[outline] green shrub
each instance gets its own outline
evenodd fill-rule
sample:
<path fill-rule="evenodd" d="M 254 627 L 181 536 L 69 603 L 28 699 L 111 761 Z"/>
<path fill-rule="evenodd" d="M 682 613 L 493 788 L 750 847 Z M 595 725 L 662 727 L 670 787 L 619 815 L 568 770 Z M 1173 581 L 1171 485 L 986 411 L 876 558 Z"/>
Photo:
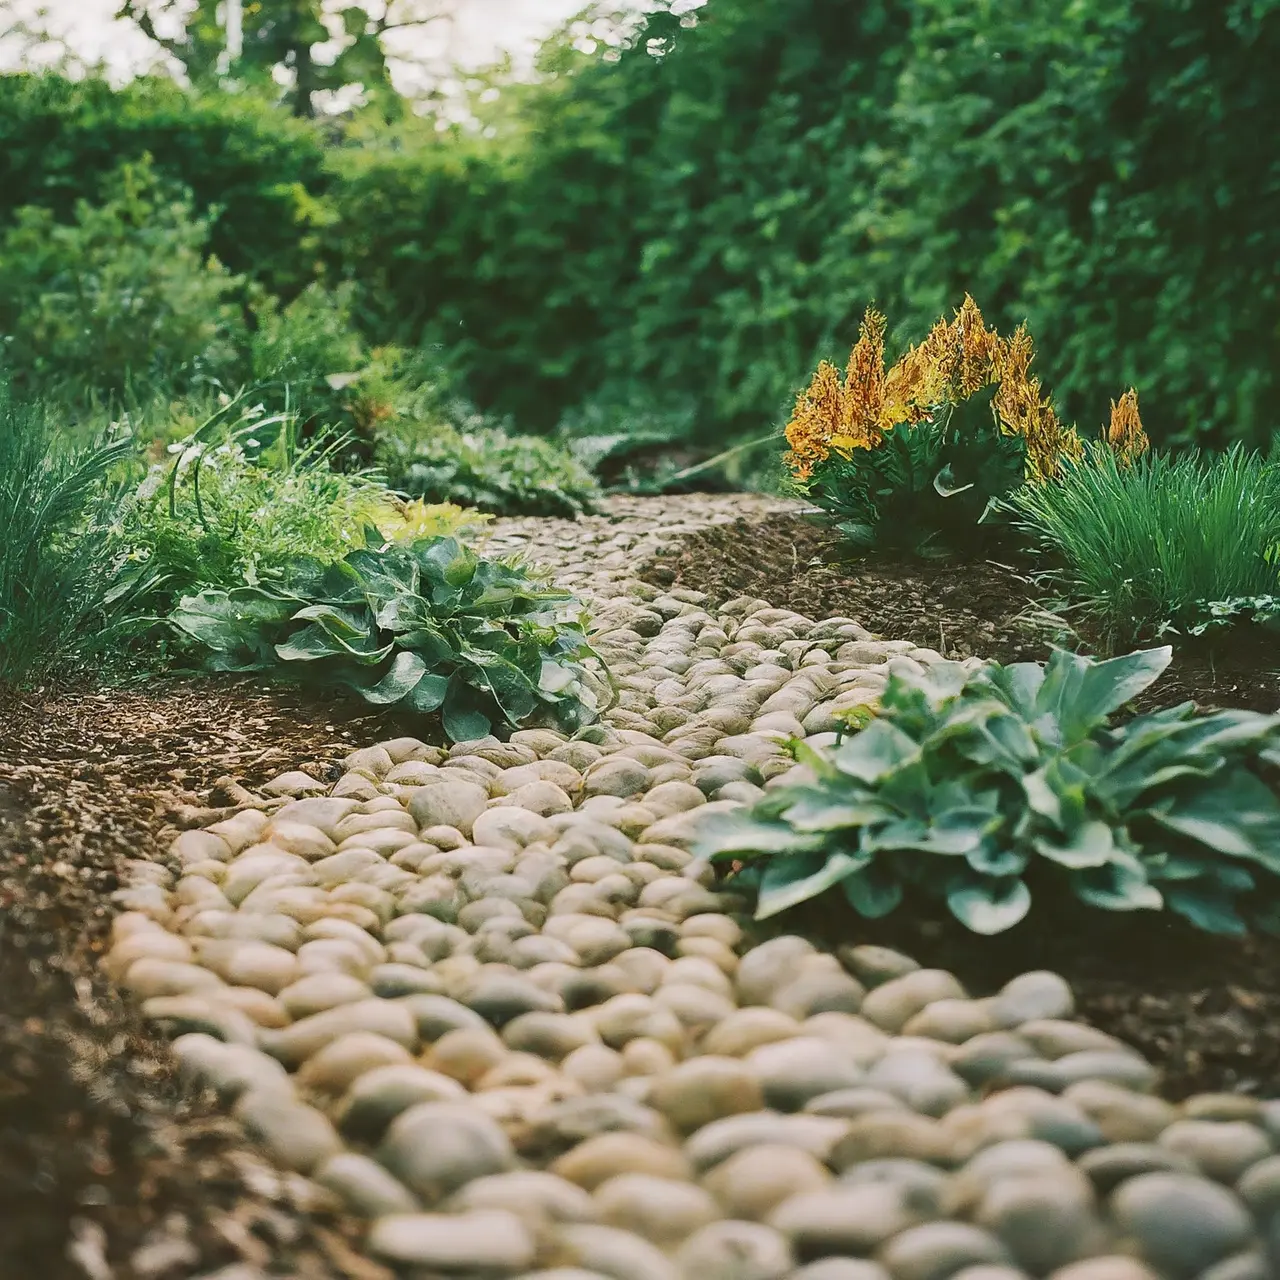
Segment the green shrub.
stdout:
<path fill-rule="evenodd" d="M 727 813 L 705 828 L 702 853 L 722 863 L 744 860 L 759 889 L 758 916 L 769 917 L 838 885 L 848 903 L 869 919 L 891 913 L 908 891 L 943 902 L 956 918 L 975 932 L 993 935 L 1020 922 L 1032 907 L 1032 889 L 1052 899 L 1066 894 L 1104 910 L 1171 909 L 1205 930 L 1241 934 L 1247 925 L 1280 930 L 1280 802 L 1255 767 L 1280 762 L 1280 717 L 1235 710 L 1199 717 L 1190 703 L 1109 725 L 1107 718 L 1156 679 L 1172 656 L 1167 647 L 1099 662 L 1058 650 L 1047 666 L 941 663 L 926 672 L 892 671 L 878 719 L 830 752 L 795 747 L 812 780 L 780 785 L 751 809 Z"/>
<path fill-rule="evenodd" d="M 111 530 L 120 501 L 111 474 L 133 451 L 127 436 L 75 448 L 62 440 L 58 429 L 39 407 L 15 402 L 7 384 L 0 380 L 0 571 L 0 681 L 17 681 L 33 678 L 101 648 L 105 640 L 105 610 L 122 547 Z"/>
<path fill-rule="evenodd" d="M 449 502 L 500 515 L 572 516 L 592 509 L 599 492 L 591 473 L 564 448 L 540 437 L 514 435 L 460 406 L 453 407 L 452 421 L 438 416 L 429 421 L 390 421 L 376 441 L 375 460 L 386 473 L 390 487 L 432 502 Z"/>
<path fill-rule="evenodd" d="M 249 340 L 249 375 L 256 384 L 277 381 L 293 386 L 304 400 L 331 386 L 331 380 L 350 375 L 368 364 L 368 352 L 353 322 L 353 287 L 349 284 L 331 290 L 313 283 L 286 305 L 273 295 L 265 295 L 254 307 L 255 329 Z"/>
<path fill-rule="evenodd" d="M 183 599 L 170 620 L 177 630 L 208 651 L 208 666 L 217 671 L 267 671 L 349 688 L 371 703 L 397 706 L 422 715 L 440 710 L 445 734 L 457 741 L 483 737 L 495 725 L 545 724 L 571 732 L 595 717 L 596 703 L 579 661 L 589 653 L 582 621 L 565 616 L 580 610 L 571 597 L 537 582 L 515 564 L 481 559 L 454 538 L 428 538 L 404 546 L 380 545 L 371 530 L 368 549 L 353 551 L 337 563 L 298 562 L 274 585 L 203 591 Z"/>
<path fill-rule="evenodd" d="M 79 202 L 97 203 L 102 186 L 121 165 L 150 158 L 162 180 L 192 192 L 196 209 L 213 209 L 208 249 L 236 275 L 246 275 L 269 292 L 290 297 L 316 278 L 321 235 L 330 218 L 325 203 L 325 141 L 323 131 L 248 93 L 197 94 L 162 76 L 138 79 L 118 89 L 97 78 L 71 81 L 54 74 L 0 76 L 0 228 L 9 224 L 20 206 L 46 207 L 59 223 L 70 223 Z"/>
<path fill-rule="evenodd" d="M 182 440 L 169 446 L 170 461 L 154 464 L 140 488 L 124 534 L 130 549 L 117 594 L 136 612 L 163 616 L 181 596 L 207 587 L 224 589 L 276 582 L 298 555 L 326 565 L 361 547 L 370 525 L 387 538 L 453 533 L 478 528 L 477 517 L 458 508 L 411 506 L 388 491 L 375 472 L 337 472 L 328 465 L 341 440 L 326 436 L 300 443 L 297 414 L 269 414 L 245 393 L 222 406 Z"/>
<path fill-rule="evenodd" d="M 1094 449 L 1051 483 L 1021 488 L 1006 500 L 1013 517 L 1050 566 L 1040 578 L 1062 601 L 1061 609 L 1095 642 L 1114 649 L 1170 631 L 1199 635 L 1232 619 L 1267 614 L 1267 598 L 1280 593 L 1280 466 L 1236 446 L 1220 457 L 1150 455 L 1127 467 L 1108 450 Z"/>
<path fill-rule="evenodd" d="M 168 189 L 147 158 L 116 171 L 105 184 L 100 203 L 78 202 L 71 224 L 58 223 L 48 210 L 34 205 L 21 208 L 0 242 L 0 337 L 6 362 L 13 373 L 44 393 L 54 391 L 79 401 L 93 394 L 112 396 L 190 383 L 200 374 L 218 377 L 234 369 L 243 337 L 241 317 L 232 301 L 242 284 L 207 254 L 208 222 L 196 215 L 189 193 Z"/>

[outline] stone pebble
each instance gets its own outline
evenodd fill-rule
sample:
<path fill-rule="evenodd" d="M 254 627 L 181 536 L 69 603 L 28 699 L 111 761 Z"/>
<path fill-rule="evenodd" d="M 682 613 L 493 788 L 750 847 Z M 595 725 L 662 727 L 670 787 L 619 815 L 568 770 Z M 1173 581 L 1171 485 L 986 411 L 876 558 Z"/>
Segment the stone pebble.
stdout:
<path fill-rule="evenodd" d="M 537 728 L 442 748 L 404 737 L 353 752 L 332 787 L 293 769 L 262 787 L 262 801 L 174 841 L 169 867 L 139 862 L 122 893 L 105 968 L 170 1035 L 183 1078 L 210 1090 L 279 1165 L 307 1176 L 370 1225 L 366 1253 L 405 1274 L 673 1280 L 1256 1280 L 1270 1274 L 1280 1200 L 1280 1108 L 1230 1094 L 1164 1102 L 1154 1068 L 1117 1040 L 1076 1020 L 1071 986 L 1053 972 L 1022 973 L 993 993 L 968 992 L 954 975 L 856 939 L 829 954 L 793 933 L 764 934 L 692 856 L 701 823 L 801 774 L 780 745 L 794 735 L 830 742 L 839 710 L 876 699 L 892 661 L 929 664 L 937 654 L 873 637 L 853 619 L 811 620 L 747 597 L 716 605 L 695 591 L 656 588 L 627 576 L 636 559 L 697 524 L 681 499 L 660 510 L 619 498 L 611 520 L 499 522 L 495 544 L 560 559 L 562 580 L 594 604 L 596 636 L 623 693 L 616 709 L 577 739 Z M 723 520 L 741 513 L 737 500 L 699 500 Z"/>

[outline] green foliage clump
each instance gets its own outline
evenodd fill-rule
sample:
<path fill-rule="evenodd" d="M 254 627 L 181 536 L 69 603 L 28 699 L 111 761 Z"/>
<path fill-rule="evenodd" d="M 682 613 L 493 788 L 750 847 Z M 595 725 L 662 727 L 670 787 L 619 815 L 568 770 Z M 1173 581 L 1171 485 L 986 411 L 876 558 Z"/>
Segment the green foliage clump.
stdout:
<path fill-rule="evenodd" d="M 325 436 L 302 442 L 298 414 L 269 414 L 244 393 L 219 407 L 193 431 L 168 448 L 172 460 L 151 465 L 121 533 L 129 548 L 116 594 L 138 614 L 164 615 L 182 595 L 207 587 L 225 589 L 276 582 L 299 554 L 326 565 L 363 546 L 369 529 L 392 541 L 475 532 L 483 520 L 455 506 L 407 503 L 387 489 L 375 471 L 335 471 L 328 465 L 343 443 L 339 437 Z"/>
<path fill-rule="evenodd" d="M 596 701 L 580 661 L 590 653 L 574 599 L 535 580 L 520 565 L 482 559 L 453 538 L 427 538 L 402 546 L 379 544 L 371 530 L 368 545 L 327 566 L 315 561 L 295 563 L 278 583 L 225 591 L 209 589 L 183 599 L 172 616 L 172 626 L 207 652 L 208 666 L 217 671 L 264 671 L 349 688 L 369 702 L 423 714 L 440 711 L 445 732 L 455 742 L 483 737 L 497 722 L 512 727 L 535 722 L 572 732 L 595 717 Z"/>
<path fill-rule="evenodd" d="M 48 208 L 22 206 L 0 241 L 0 340 L 7 365 L 40 393 L 60 392 L 68 401 L 189 383 L 199 372 L 214 377 L 233 368 L 243 336 L 241 318 L 233 300 L 242 284 L 206 253 L 209 224 L 196 215 L 189 194 L 166 188 L 147 158 L 114 172 L 105 185 L 100 203 L 78 202 L 72 223 L 57 223 Z"/>
<path fill-rule="evenodd" d="M 516 435 L 456 406 L 453 420 L 391 422 L 377 438 L 375 458 L 393 488 L 430 502 L 450 502 L 495 514 L 512 515 L 570 516 L 591 510 L 600 493 L 590 472 L 565 448 L 541 437 Z"/>
<path fill-rule="evenodd" d="M 936 664 L 928 672 L 892 671 L 876 720 L 828 753 L 796 744 L 812 780 L 779 786 L 750 810 L 726 813 L 705 828 L 702 853 L 719 862 L 745 861 L 759 889 L 758 916 L 769 917 L 837 886 L 858 913 L 872 919 L 893 912 L 908 891 L 942 902 L 961 923 L 982 935 L 1006 931 L 1028 915 L 1034 892 L 1055 899 L 1065 894 L 1103 910 L 1170 909 L 1207 931 L 1239 934 L 1249 925 L 1280 931 L 1280 801 L 1258 766 L 1280 763 L 1280 717 L 1236 710 L 1198 716 L 1190 703 L 1110 724 L 1109 717 L 1152 683 L 1171 660 L 1168 647 L 1098 662 L 1058 649 L 1048 664 Z"/>
<path fill-rule="evenodd" d="M 41 408 L 16 402 L 7 384 L 0 379 L 0 582 L 0 680 L 15 682 L 34 678 L 102 645 L 107 605 L 122 548 L 111 530 L 122 504 L 112 474 L 132 454 L 132 442 L 125 436 L 76 447 L 61 439 L 57 428 Z"/>
<path fill-rule="evenodd" d="M 163 77 L 138 79 L 119 89 L 94 76 L 75 81 L 51 74 L 0 74 L 0 229 L 10 224 L 21 206 L 45 207 L 60 225 L 72 222 L 79 201 L 97 203 L 104 185 L 122 164 L 139 164 L 148 156 L 162 181 L 190 192 L 196 210 L 212 210 L 207 249 L 234 274 L 246 276 L 270 293 L 290 297 L 316 278 L 322 234 L 332 215 L 323 199 L 327 185 L 325 136 L 316 126 L 290 119 L 287 113 L 251 93 L 194 93 Z"/>
<path fill-rule="evenodd" d="M 590 402 L 623 403 L 638 385 L 691 405 L 687 428 L 700 447 L 757 436 L 793 396 L 796 376 L 853 327 L 871 301 L 896 319 L 891 345 L 972 290 L 1003 332 L 1025 317 L 1048 355 L 1043 373 L 1066 420 L 1088 424 L 1115 384 L 1142 386 L 1156 442 L 1265 445 L 1275 393 L 1274 337 L 1280 310 L 1272 280 L 1277 247 L 1271 154 L 1253 143 L 1253 123 L 1280 114 L 1280 4 L 1272 0 L 1158 6 L 1142 0 L 1051 6 L 1020 1 L 997 11 L 958 0 L 848 5 L 839 0 L 718 0 L 695 13 L 647 12 L 628 47 L 584 56 L 563 40 L 545 50 L 542 84 L 506 88 L 494 115 L 498 137 L 443 133 L 407 117 L 388 130 L 350 121 L 298 121 L 253 93 L 194 92 L 151 79 L 121 89 L 45 76 L 0 76 L 0 229 L 12 224 L 17 207 L 40 205 L 64 226 L 118 164 L 152 154 L 158 174 L 192 191 L 195 210 L 211 209 L 208 251 L 285 306 L 314 280 L 353 281 L 352 316 L 369 344 L 441 345 L 464 395 L 482 411 L 545 432 Z M 385 69 L 368 37 L 354 31 L 338 67 L 314 72 L 310 87 L 358 73 L 386 104 Z M 244 53 L 258 74 L 282 50 L 311 48 L 298 27 Z M 183 51 L 206 66 L 204 35 Z"/>
<path fill-rule="evenodd" d="M 1061 600 L 1064 613 L 1095 643 L 1114 649 L 1170 631 L 1195 636 L 1247 618 L 1263 621 L 1275 612 L 1269 599 L 1280 593 L 1280 466 L 1238 446 L 1211 460 L 1192 452 L 1173 458 L 1156 452 L 1123 466 L 1111 450 L 1095 448 L 1049 483 L 1022 488 L 1008 496 L 1005 506 L 1048 566 L 1039 579 Z"/>

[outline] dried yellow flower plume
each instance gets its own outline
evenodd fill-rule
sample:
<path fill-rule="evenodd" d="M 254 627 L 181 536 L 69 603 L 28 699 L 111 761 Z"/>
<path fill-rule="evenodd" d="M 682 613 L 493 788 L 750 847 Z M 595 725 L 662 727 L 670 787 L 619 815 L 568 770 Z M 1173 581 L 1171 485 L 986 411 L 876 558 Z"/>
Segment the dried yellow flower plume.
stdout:
<path fill-rule="evenodd" d="M 838 370 L 829 361 L 822 361 L 807 390 L 798 396 L 794 413 L 784 432 L 791 449 L 787 462 L 798 480 L 805 480 L 811 476 L 815 464 L 825 460 L 829 456 L 832 436 L 836 434 L 841 423 L 843 397 Z"/>
<path fill-rule="evenodd" d="M 928 416 L 930 410 L 945 401 L 949 397 L 960 354 L 960 332 L 957 326 L 940 319 L 919 347 L 912 347 L 887 374 L 885 385 L 885 422 L 890 426 L 902 422 L 918 423 Z"/>
<path fill-rule="evenodd" d="M 955 390 L 958 399 L 966 399 L 997 378 L 997 361 L 1001 340 L 995 329 L 988 330 L 977 304 L 970 295 L 966 294 L 962 307 L 957 311 L 954 326 L 958 336 L 959 353 L 954 373 Z"/>
<path fill-rule="evenodd" d="M 1139 414 L 1136 389 L 1130 388 L 1118 401 L 1111 401 L 1111 419 L 1106 435 L 1107 442 L 1122 465 L 1130 465 L 1150 447 Z"/>
<path fill-rule="evenodd" d="M 851 352 L 843 390 L 839 431 L 830 441 L 832 447 L 844 452 L 859 448 L 873 448 L 882 441 L 885 400 L 884 336 L 886 321 L 884 315 L 868 307 L 861 325 L 859 337 Z"/>
<path fill-rule="evenodd" d="M 1048 396 L 1042 398 L 1040 380 L 1030 374 L 1030 364 L 1034 356 L 1033 342 L 1025 325 L 1020 325 L 1008 342 L 1001 342 L 994 363 L 999 383 L 992 403 L 1003 430 L 1008 434 L 1020 436 L 1026 441 L 1028 476 L 1034 480 L 1042 480 L 1057 475 L 1063 457 L 1078 458 L 1082 455 L 1082 446 L 1074 430 L 1061 425 Z"/>

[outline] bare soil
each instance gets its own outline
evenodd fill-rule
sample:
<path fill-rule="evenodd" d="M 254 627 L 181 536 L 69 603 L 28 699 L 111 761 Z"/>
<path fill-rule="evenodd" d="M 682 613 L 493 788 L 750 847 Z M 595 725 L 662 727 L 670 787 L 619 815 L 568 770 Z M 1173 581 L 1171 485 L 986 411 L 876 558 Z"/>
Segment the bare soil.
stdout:
<path fill-rule="evenodd" d="M 390 1280 L 390 1273 L 352 1251 L 357 1225 L 334 1216 L 300 1182 L 273 1172 L 234 1123 L 219 1114 L 212 1098 L 183 1088 L 166 1045 L 97 972 L 112 913 L 110 897 L 129 858 L 162 860 L 176 826 L 224 775 L 258 783 L 292 766 L 328 770 L 354 747 L 385 737 L 377 720 L 341 703 L 327 705 L 225 681 L 201 683 L 159 682 L 140 690 L 22 697 L 0 692 L 0 1279 L 23 1280 L 186 1280 L 236 1263 L 248 1268 L 235 1279 L 270 1275 L 322 1280 Z"/>
<path fill-rule="evenodd" d="M 1046 615 L 1026 566 L 989 560 L 909 561 L 848 557 L 831 531 L 803 515 L 787 513 L 763 521 L 746 520 L 710 527 L 667 547 L 642 573 L 657 586 L 681 585 L 706 592 L 717 605 L 737 596 L 755 596 L 813 618 L 849 616 L 884 638 L 908 640 L 955 658 L 979 656 L 1006 662 L 1046 659 L 1053 643 L 1075 644 L 1060 621 Z M 1193 700 L 1203 707 L 1245 707 L 1270 713 L 1280 708 L 1280 655 L 1275 652 L 1274 637 L 1258 637 L 1241 630 L 1213 647 L 1187 647 L 1176 653 L 1170 668 L 1142 702 L 1142 708 Z"/>

